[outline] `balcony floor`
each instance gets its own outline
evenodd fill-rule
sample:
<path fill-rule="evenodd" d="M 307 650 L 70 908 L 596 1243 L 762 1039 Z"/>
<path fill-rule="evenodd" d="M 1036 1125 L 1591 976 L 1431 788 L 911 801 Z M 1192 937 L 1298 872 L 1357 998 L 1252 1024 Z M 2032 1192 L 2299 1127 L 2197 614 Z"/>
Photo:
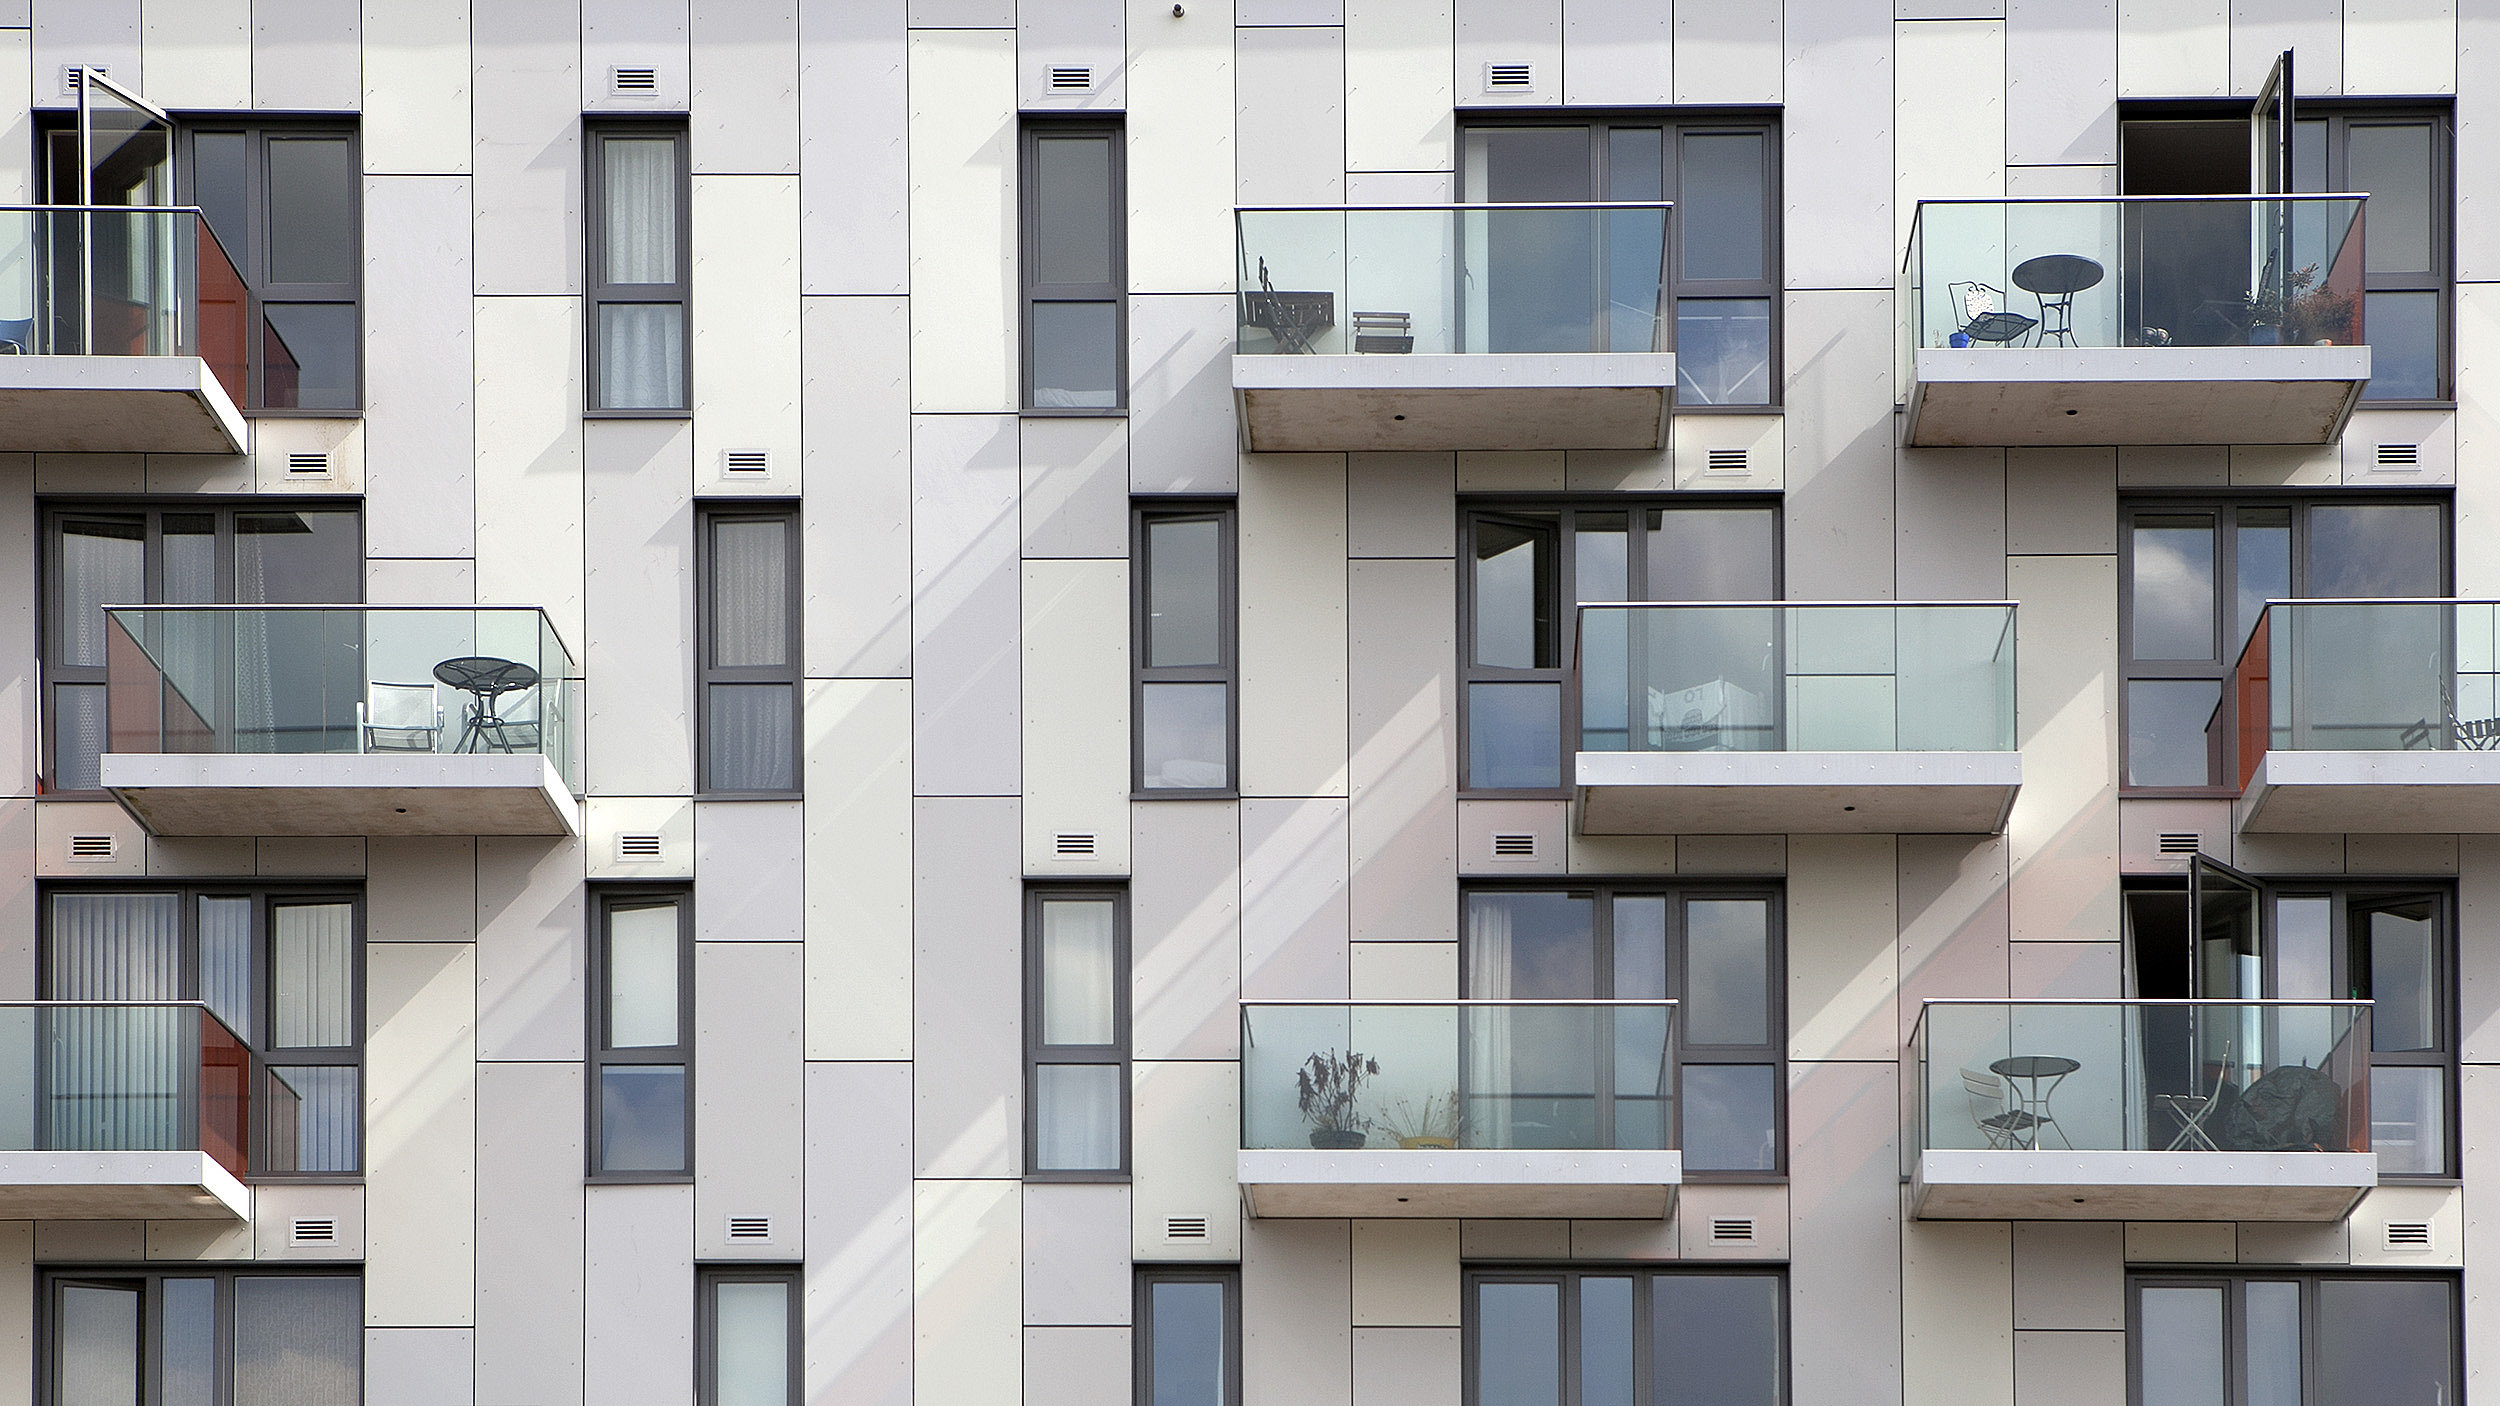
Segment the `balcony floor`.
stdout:
<path fill-rule="evenodd" d="M 2191 444 L 2329 444 L 2339 438 L 2371 370 L 2368 347 L 2201 347 L 1918 349 L 1906 407 L 1908 444 L 1919 446 L 2182 445 Z"/>
<path fill-rule="evenodd" d="M 2339 1222 L 2379 1179 L 2375 1153 L 2283 1153 L 2111 1151 L 1931 1150 L 1921 1153 L 1912 1186 L 1914 1214 L 1923 1219 L 2228 1221 Z"/>
<path fill-rule="evenodd" d="M 2264 755 L 2234 811 L 2240 830 L 2247 833 L 2500 833 L 2500 751 L 2271 751 Z"/>
<path fill-rule="evenodd" d="M 1478 1149 L 1244 1150 L 1238 1154 L 1237 1178 L 1251 1215 L 1270 1218 L 1521 1218 L 1661 1219 L 1671 1212 L 1681 1180 L 1681 1152 Z"/>
<path fill-rule="evenodd" d="M 534 753 L 372 755 L 342 754 L 190 754 L 106 753 L 102 761 L 102 783 L 152 835 L 430 835 L 562 836 L 578 833 L 578 806 L 550 760 Z"/>
<path fill-rule="evenodd" d="M 1575 758 L 1578 822 L 1583 834 L 2001 833 L 2021 782 L 2021 756 L 2014 752 L 1729 752 L 1579 752 Z"/>
<path fill-rule="evenodd" d="M 237 454 L 249 448 L 249 427 L 205 361 L 191 356 L 34 356 L 0 356 L 0 452 L 92 452 Z"/>
<path fill-rule="evenodd" d="M 168 1151 L 0 1151 L 0 1220 L 152 1219 L 249 1220 L 250 1190 L 207 1153 Z"/>
<path fill-rule="evenodd" d="M 1655 450 L 1664 446 L 1677 374 L 1673 354 L 1579 354 L 1537 355 L 1235 355 L 1231 372 L 1245 447 L 1255 452 L 1310 452 L 1597 449 Z"/>

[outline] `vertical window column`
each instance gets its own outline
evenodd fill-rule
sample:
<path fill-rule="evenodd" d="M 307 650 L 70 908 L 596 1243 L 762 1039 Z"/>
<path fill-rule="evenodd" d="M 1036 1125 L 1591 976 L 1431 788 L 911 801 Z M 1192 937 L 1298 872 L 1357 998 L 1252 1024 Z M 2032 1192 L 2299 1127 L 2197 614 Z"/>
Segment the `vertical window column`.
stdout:
<path fill-rule="evenodd" d="M 601 895 L 598 901 L 591 1022 L 590 1173 L 595 1177 L 674 1177 L 692 1172 L 692 1004 L 693 950 L 690 894 L 621 892 Z"/>
<path fill-rule="evenodd" d="M 705 1268 L 698 1277 L 698 1406 L 799 1406 L 803 1372 L 801 1355 L 800 1272 L 796 1267 Z"/>
<path fill-rule="evenodd" d="M 1126 405 L 1124 133 L 1117 123 L 1050 121 L 1029 123 L 1022 139 L 1022 268 L 1024 301 L 1024 405 L 1039 410 L 1107 410 Z"/>
<path fill-rule="evenodd" d="M 589 270 L 590 409 L 593 414 L 683 414 L 687 408 L 689 257 L 685 235 L 690 205 L 685 131 L 679 126 L 643 122 L 600 125 L 589 128 L 586 173 L 590 185 Z"/>
<path fill-rule="evenodd" d="M 1122 890 L 1049 886 L 1028 893 L 1026 978 L 1027 1084 L 1027 1174 L 1034 1178 L 1115 1179 L 1128 1172 L 1129 953 L 1125 894 Z"/>
<path fill-rule="evenodd" d="M 1141 507 L 1134 542 L 1136 790 L 1145 794 L 1228 794 L 1232 791 L 1235 749 L 1235 601 L 1234 514 L 1229 504 Z"/>
<path fill-rule="evenodd" d="M 1239 1406 L 1240 1291 L 1238 1271 L 1228 1268 L 1143 1269 L 1138 1274 L 1134 1314 L 1137 1325 L 1133 1399 L 1138 1406 Z"/>
<path fill-rule="evenodd" d="M 787 795 L 800 791 L 800 682 L 799 517 L 795 508 L 717 506 L 703 511 L 699 536 L 699 685 L 700 789 L 707 793 Z"/>

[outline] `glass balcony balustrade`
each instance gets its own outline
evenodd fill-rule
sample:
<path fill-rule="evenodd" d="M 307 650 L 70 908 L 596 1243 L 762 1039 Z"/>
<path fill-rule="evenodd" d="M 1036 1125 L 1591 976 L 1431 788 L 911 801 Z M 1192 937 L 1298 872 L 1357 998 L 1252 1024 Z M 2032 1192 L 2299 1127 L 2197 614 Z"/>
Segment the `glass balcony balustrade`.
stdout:
<path fill-rule="evenodd" d="M 248 1047 L 204 1004 L 188 1002 L 13 1002 L 0 1005 L 0 1211 L 49 1210 L 72 1217 L 132 1218 L 235 1213 L 206 1177 L 179 1174 L 180 1159 L 148 1158 L 136 1154 L 203 1153 L 237 1184 L 251 1173 L 255 1094 L 265 1082 Z M 67 1159 L 18 1157 L 44 1153 L 104 1154 Z"/>

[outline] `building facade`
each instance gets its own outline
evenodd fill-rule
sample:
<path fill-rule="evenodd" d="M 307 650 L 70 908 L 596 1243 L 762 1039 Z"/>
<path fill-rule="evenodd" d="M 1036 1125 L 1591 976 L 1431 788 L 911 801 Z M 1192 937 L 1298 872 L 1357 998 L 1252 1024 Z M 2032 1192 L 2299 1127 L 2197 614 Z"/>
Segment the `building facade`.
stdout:
<path fill-rule="evenodd" d="M 2499 163 L 2500 13 L 2450 0 L 2252 4 L 1949 0 L 0 0 L 0 1355 L 0 1403 L 198 1406 L 911 1406 L 2453 1405 L 2500 1369 L 2499 1236 L 2471 1189 L 2500 1176 L 2500 685 L 2500 482 L 2464 467 L 2497 441 L 2500 227 L 2466 218 Z"/>

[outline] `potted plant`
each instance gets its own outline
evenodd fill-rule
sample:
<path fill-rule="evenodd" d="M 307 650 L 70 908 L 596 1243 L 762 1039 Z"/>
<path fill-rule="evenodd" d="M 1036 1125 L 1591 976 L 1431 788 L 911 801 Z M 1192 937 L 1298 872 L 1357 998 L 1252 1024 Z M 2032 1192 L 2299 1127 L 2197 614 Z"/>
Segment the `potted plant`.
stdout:
<path fill-rule="evenodd" d="M 1300 1114 L 1311 1129 L 1310 1144 L 1315 1149 L 1348 1150 L 1364 1147 L 1373 1121 L 1356 1110 L 1363 1082 L 1379 1073 L 1378 1060 L 1358 1052 L 1330 1050 L 1311 1054 L 1297 1074 L 1297 1101 Z"/>
<path fill-rule="evenodd" d="M 2284 287 L 2269 286 L 2251 293 L 2246 299 L 2250 345 L 2352 344 L 2355 300 L 2351 294 L 2318 285 L 2319 266 L 2313 262 L 2293 272 Z"/>
<path fill-rule="evenodd" d="M 1419 1105 L 1403 1097 L 1382 1110 L 1379 1124 L 1397 1139 L 1402 1149 L 1450 1149 L 1456 1147 L 1463 1128 L 1463 1112 L 1458 1090 L 1452 1089 L 1445 1095 L 1427 1095 Z"/>

